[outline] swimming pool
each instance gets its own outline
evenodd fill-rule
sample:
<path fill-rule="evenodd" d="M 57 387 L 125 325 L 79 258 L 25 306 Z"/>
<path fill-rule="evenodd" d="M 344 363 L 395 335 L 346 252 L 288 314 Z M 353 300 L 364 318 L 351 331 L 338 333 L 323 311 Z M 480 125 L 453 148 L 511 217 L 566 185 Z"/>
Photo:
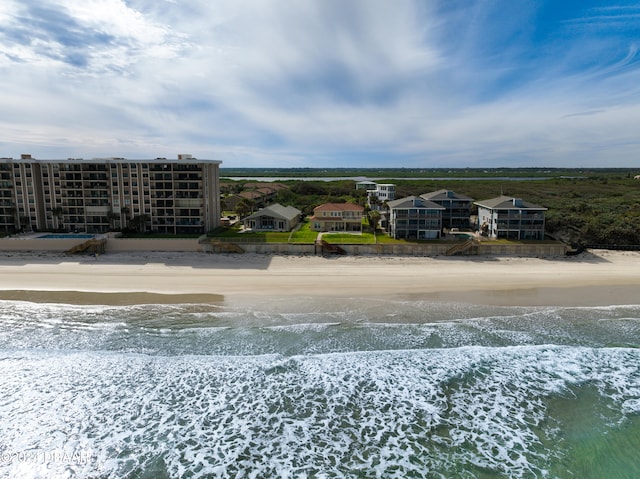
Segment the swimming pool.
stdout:
<path fill-rule="evenodd" d="M 95 235 L 91 234 L 47 234 L 36 237 L 38 239 L 89 239 L 94 238 Z"/>

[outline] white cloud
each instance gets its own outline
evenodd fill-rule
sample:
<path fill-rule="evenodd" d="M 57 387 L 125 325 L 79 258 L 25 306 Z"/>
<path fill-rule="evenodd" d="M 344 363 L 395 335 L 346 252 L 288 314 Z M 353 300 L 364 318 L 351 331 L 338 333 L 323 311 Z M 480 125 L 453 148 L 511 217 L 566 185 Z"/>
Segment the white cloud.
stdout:
<path fill-rule="evenodd" d="M 293 2 L 282 0 L 194 0 L 187 2 L 152 0 L 24 0 L 5 0 L 0 7 L 0 100 L 5 156 L 32 149 L 68 152 L 62 156 L 168 156 L 179 150 L 226 159 L 234 164 L 303 164 L 307 157 L 343 166 L 348 155 L 376 155 L 379 166 L 386 158 L 398 165 L 425 159 L 454 166 L 519 158 L 544 165 L 604 157 L 606 149 L 619 163 L 628 163 L 636 136 L 625 117 L 637 119 L 638 90 L 637 43 L 622 44 L 619 39 L 588 37 L 575 42 L 568 38 L 562 49 L 544 44 L 532 50 L 532 9 L 499 12 L 509 3 L 476 1 L 474 10 L 447 10 L 447 4 L 434 1 L 332 0 Z M 587 52 L 610 52 L 616 41 L 617 58 L 597 59 L 580 69 Z M 69 22 L 67 30 L 36 14 L 48 9 Z"/>

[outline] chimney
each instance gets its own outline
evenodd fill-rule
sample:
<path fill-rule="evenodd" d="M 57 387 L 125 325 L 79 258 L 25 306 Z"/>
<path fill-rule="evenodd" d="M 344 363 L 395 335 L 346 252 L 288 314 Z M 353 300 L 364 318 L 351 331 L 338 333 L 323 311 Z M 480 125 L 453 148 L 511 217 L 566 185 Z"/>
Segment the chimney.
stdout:
<path fill-rule="evenodd" d="M 178 154 L 178 159 L 181 160 L 186 160 L 193 159 L 193 156 L 190 154 Z"/>
<path fill-rule="evenodd" d="M 31 154 L 21 154 L 21 159 L 32 159 L 32 158 Z"/>

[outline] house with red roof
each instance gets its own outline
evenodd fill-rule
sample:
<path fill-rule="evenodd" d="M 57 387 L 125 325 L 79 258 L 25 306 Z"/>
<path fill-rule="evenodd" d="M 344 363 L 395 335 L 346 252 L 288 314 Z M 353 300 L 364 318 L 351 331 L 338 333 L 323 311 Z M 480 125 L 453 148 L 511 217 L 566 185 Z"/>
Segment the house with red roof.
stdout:
<path fill-rule="evenodd" d="M 362 232 L 362 222 L 364 211 L 364 207 L 350 203 L 326 203 L 314 208 L 314 215 L 310 219 L 310 226 L 312 230 L 326 232 Z"/>

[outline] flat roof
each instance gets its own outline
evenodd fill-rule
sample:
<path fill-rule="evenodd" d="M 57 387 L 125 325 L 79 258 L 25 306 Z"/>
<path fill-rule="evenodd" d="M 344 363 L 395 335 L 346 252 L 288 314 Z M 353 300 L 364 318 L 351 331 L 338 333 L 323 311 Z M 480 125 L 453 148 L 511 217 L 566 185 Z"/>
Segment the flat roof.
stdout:
<path fill-rule="evenodd" d="M 80 158 L 54 159 L 20 158 L 10 158 L 4 157 L 0 159 L 0 163 L 50 163 L 83 164 L 97 164 L 120 163 L 182 163 L 187 164 L 192 163 L 222 164 L 222 160 L 200 159 L 192 157 L 188 158 L 165 158 L 143 159 L 131 159 L 119 157 L 95 158 L 88 159 Z"/>

